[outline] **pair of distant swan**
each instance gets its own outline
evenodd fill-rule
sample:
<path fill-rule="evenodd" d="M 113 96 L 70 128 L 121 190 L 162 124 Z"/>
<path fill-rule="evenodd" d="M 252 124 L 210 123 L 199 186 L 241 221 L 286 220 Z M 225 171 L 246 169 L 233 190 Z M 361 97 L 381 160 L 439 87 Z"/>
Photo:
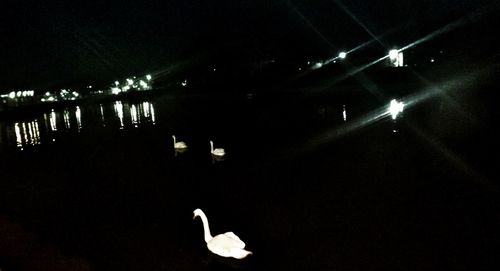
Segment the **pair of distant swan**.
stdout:
<path fill-rule="evenodd" d="M 236 235 L 232 232 L 226 232 L 226 233 L 217 235 L 213 237 L 210 232 L 208 220 L 204 213 L 201 209 L 197 209 L 192 213 L 194 214 L 193 219 L 200 217 L 202 221 L 204 230 L 204 239 L 207 244 L 207 248 L 213 253 L 220 256 L 225 257 L 230 257 L 238 259 L 242 259 L 253 253 L 244 249 L 246 244 Z"/>
<path fill-rule="evenodd" d="M 212 155 L 216 157 L 221 157 L 225 156 L 225 150 L 222 148 L 216 148 L 214 149 L 213 145 L 213 141 L 210 140 L 211 152 Z M 187 149 L 187 145 L 185 142 L 181 141 L 177 142 L 176 139 L 175 135 L 172 135 L 172 137 L 174 141 L 174 149 L 177 151 L 182 151 L 186 149 Z"/>

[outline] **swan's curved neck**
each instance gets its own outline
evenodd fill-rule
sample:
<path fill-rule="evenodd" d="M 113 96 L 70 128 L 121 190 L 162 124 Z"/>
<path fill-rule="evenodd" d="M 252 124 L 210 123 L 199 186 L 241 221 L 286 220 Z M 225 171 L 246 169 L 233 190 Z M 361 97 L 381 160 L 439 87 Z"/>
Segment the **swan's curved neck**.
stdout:
<path fill-rule="evenodd" d="M 204 238 L 206 242 L 208 242 L 214 237 L 212 237 L 210 232 L 208 220 L 205 214 L 203 213 L 199 214 L 199 215 L 202 221 L 204 229 Z"/>
<path fill-rule="evenodd" d="M 214 142 L 210 141 L 211 149 L 212 154 L 214 150 L 213 147 L 213 143 Z"/>
<path fill-rule="evenodd" d="M 177 137 L 173 136 L 172 137 L 174 141 L 174 145 L 176 142 L 176 138 Z"/>

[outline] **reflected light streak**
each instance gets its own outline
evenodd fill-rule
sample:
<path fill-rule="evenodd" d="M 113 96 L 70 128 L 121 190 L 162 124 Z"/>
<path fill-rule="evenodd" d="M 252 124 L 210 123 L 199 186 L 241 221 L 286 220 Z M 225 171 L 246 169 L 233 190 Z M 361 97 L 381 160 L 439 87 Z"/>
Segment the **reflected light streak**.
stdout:
<path fill-rule="evenodd" d="M 24 141 L 27 145 L 30 141 L 30 138 L 28 136 L 28 132 L 26 128 L 26 123 L 23 122 L 22 125 L 22 134 L 24 138 Z"/>
<path fill-rule="evenodd" d="M 308 149 L 312 148 L 316 148 L 326 143 L 344 136 L 360 129 L 366 127 L 375 123 L 383 119 L 388 116 L 386 108 L 379 108 L 369 113 L 364 116 L 360 117 L 355 120 L 351 121 L 346 125 L 339 127 L 334 128 L 314 138 L 307 142 L 305 148 Z"/>
<path fill-rule="evenodd" d="M 104 112 L 102 104 L 100 104 L 100 109 L 101 121 L 103 125 L 104 127 L 105 125 L 105 123 Z"/>
<path fill-rule="evenodd" d="M 54 110 L 52 108 L 52 113 L 51 111 L 49 119 L 50 123 L 50 127 L 52 131 L 57 131 L 56 118 L 56 114 Z"/>
<path fill-rule="evenodd" d="M 155 113 L 153 105 L 154 104 L 150 104 L 151 118 L 153 126 L 154 124 L 155 126 Z"/>
<path fill-rule="evenodd" d="M 289 1 L 287 1 L 288 6 L 309 26 L 317 35 L 321 37 L 322 40 L 326 42 L 329 46 L 334 47 L 332 43 L 319 31 L 314 26 L 293 4 Z"/>
<path fill-rule="evenodd" d="M 65 109 L 63 115 L 65 126 L 68 130 L 70 127 L 70 119 L 69 112 L 66 110 Z"/>
<path fill-rule="evenodd" d="M 145 118 L 148 118 L 149 120 L 150 116 L 150 104 L 147 102 L 143 102 L 142 106 L 144 113 Z"/>
<path fill-rule="evenodd" d="M 347 118 L 347 114 L 345 105 L 343 105 L 343 110 L 342 114 L 343 118 L 343 121 L 346 122 Z"/>
<path fill-rule="evenodd" d="M 116 101 L 114 105 L 115 112 L 117 115 L 119 119 L 120 123 L 120 129 L 122 129 L 124 128 L 123 115 L 123 106 L 121 102 L 122 101 Z"/>
<path fill-rule="evenodd" d="M 130 114 L 132 123 L 135 127 L 137 127 L 139 122 L 138 119 L 139 119 L 137 110 L 135 105 L 132 105 L 130 110 Z"/>
<path fill-rule="evenodd" d="M 22 148 L 22 139 L 21 132 L 19 127 L 19 123 L 15 123 L 15 127 L 16 141 L 16 146 Z"/>
<path fill-rule="evenodd" d="M 39 145 L 41 141 L 40 140 L 40 135 L 38 127 L 38 122 L 35 120 L 30 122 L 14 123 L 14 131 L 16 139 L 16 146 L 22 150 L 24 149 L 24 146 L 30 145 L 34 146 L 35 145 Z"/>
<path fill-rule="evenodd" d="M 77 123 L 78 131 L 79 133 L 82 128 L 81 115 L 81 111 L 79 107 L 80 106 L 76 106 L 76 112 L 75 110 L 76 119 Z"/>
<path fill-rule="evenodd" d="M 352 14 L 348 8 L 339 0 L 335 0 L 336 4 L 345 12 L 364 30 L 375 40 L 383 46 L 386 47 L 386 45 L 382 43 L 380 39 L 371 32 L 361 21 L 357 19 L 357 17 Z"/>

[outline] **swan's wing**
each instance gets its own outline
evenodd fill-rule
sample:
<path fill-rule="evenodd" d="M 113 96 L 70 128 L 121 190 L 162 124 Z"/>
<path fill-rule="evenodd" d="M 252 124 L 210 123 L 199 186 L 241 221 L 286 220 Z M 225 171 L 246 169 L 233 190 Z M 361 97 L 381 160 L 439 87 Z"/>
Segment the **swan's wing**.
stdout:
<path fill-rule="evenodd" d="M 223 234 L 231 239 L 233 242 L 234 240 L 234 245 L 235 247 L 243 249 L 245 247 L 245 243 L 236 235 L 232 232 L 227 232 Z"/>

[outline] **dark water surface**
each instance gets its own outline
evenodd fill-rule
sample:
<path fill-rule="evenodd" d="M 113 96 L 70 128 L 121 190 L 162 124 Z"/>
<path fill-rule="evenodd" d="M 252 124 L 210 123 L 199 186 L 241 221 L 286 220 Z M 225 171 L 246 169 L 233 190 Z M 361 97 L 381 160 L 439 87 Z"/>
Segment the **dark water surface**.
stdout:
<path fill-rule="evenodd" d="M 407 108 L 395 122 L 385 112 L 390 101 L 371 98 L 307 98 L 283 95 L 278 97 L 210 95 L 187 96 L 169 95 L 142 101 L 120 101 L 75 107 L 46 112 L 29 119 L 0 122 L 0 269 L 5 270 L 381 270 L 492 270 L 500 258 L 500 201 L 496 171 L 498 151 L 497 115 L 492 101 L 478 91 L 464 97 L 455 95 L 453 103 L 440 96 Z M 208 217 L 213 235 L 233 230 L 255 254 L 243 261 L 224 261 L 211 255 L 204 244 L 201 220 L 192 221 L 192 210 L 202 208 Z M 209 140 L 214 140 L 216 147 L 224 147 L 228 155 L 224 161 L 212 161 Z M 174 153 L 172 134 L 189 145 L 187 153 Z"/>

